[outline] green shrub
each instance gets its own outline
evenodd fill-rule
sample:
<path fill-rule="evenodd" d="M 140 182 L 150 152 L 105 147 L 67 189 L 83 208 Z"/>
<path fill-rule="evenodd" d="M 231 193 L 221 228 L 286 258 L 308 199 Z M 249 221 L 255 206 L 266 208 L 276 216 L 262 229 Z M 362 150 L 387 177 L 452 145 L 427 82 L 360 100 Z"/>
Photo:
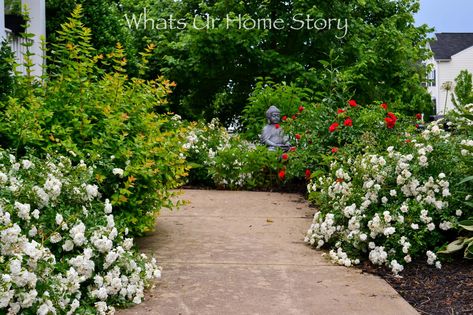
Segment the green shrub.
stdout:
<path fill-rule="evenodd" d="M 259 136 L 263 128 L 268 123 L 265 114 L 269 106 L 276 106 L 281 112 L 281 116 L 291 117 L 298 114 L 298 108 L 306 105 L 310 98 L 312 91 L 306 88 L 300 88 L 294 85 L 277 84 L 269 80 L 260 79 L 248 100 L 249 102 L 243 111 L 242 122 L 244 130 L 243 137 L 251 141 L 255 141 L 259 140 Z"/>
<path fill-rule="evenodd" d="M 288 118 L 280 125 L 290 137 L 293 147 L 288 153 L 288 158 L 286 162 L 286 176 L 288 180 L 295 178 L 303 178 L 311 173 L 320 171 L 324 172 L 328 170 L 329 164 L 341 154 L 349 154 L 353 156 L 367 152 L 377 152 L 387 147 L 400 139 L 406 139 L 408 134 L 415 131 L 414 118 L 404 117 L 397 113 L 390 112 L 388 106 L 379 102 L 367 105 L 358 104 L 353 99 L 345 104 L 340 104 L 339 109 L 333 109 L 324 103 L 308 104 L 296 115 Z"/>
<path fill-rule="evenodd" d="M 3 40 L 0 44 L 0 101 L 5 101 L 8 95 L 12 93 L 14 81 L 13 72 L 13 65 L 14 57 L 11 49 L 7 40 Z"/>
<path fill-rule="evenodd" d="M 90 31 L 80 21 L 82 7 L 78 6 L 59 32 L 58 41 L 54 46 L 48 68 L 49 74 L 39 89 L 27 81 L 20 82 L 19 93 L 2 105 L 4 109 L 0 121 L 0 131 L 8 146 L 20 154 L 31 148 L 40 156 L 56 152 L 73 156 L 76 162 L 83 160 L 95 166 L 96 179 L 101 190 L 110 197 L 117 210 L 117 219 L 127 225 L 135 235 L 153 229 L 155 216 L 161 208 L 174 206 L 171 198 L 175 193 L 169 190 L 179 186 L 186 175 L 187 167 L 181 146 L 184 129 L 176 129 L 170 120 L 170 116 L 156 113 L 159 108 L 165 111 L 166 97 L 171 91 L 172 84 L 163 78 L 147 81 L 137 78 L 128 78 L 125 72 L 126 56 L 123 48 L 118 44 L 114 52 L 107 56 L 94 56 L 94 50 L 90 43 Z M 142 68 L 144 68 L 153 47 L 149 47 L 142 55 Z M 99 62 L 112 66 L 115 72 L 104 72 L 99 66 Z"/>
<path fill-rule="evenodd" d="M 472 74 L 466 70 L 462 70 L 459 74 L 455 79 L 454 93 L 452 96 L 452 101 L 456 107 L 460 107 L 464 106 L 473 102 L 473 83 Z"/>
<path fill-rule="evenodd" d="M 355 155 L 351 152 L 331 163 L 329 174 L 313 178 L 308 187 L 310 193 L 309 198 L 318 205 L 319 209 L 315 214 L 313 223 L 308 232 L 306 241 L 319 248 L 324 246 L 330 249 L 330 257 L 336 263 L 349 266 L 367 257 L 374 264 L 389 266 L 395 274 L 402 271 L 404 263 L 409 263 L 412 259 L 426 257 L 429 264 L 441 265 L 435 253 L 452 235 L 452 229 L 458 226 L 458 220 L 471 216 L 471 208 L 464 207 L 463 201 L 472 197 L 456 186 L 469 168 L 460 155 L 462 140 L 465 136 L 452 134 L 443 130 L 443 124 L 430 124 L 419 136 L 411 136 L 407 142 L 402 138 L 392 141 L 383 152 L 381 144 L 377 153 L 371 152 Z"/>
<path fill-rule="evenodd" d="M 193 167 L 190 172 L 191 184 L 205 185 L 228 189 L 270 189 L 279 185 L 278 170 L 283 166 L 280 158 L 281 152 L 270 151 L 264 146 L 258 145 L 243 139 L 238 135 L 230 135 L 215 118 L 209 125 L 202 122 L 190 125 L 186 143 L 182 145 L 187 151 L 186 156 Z"/>

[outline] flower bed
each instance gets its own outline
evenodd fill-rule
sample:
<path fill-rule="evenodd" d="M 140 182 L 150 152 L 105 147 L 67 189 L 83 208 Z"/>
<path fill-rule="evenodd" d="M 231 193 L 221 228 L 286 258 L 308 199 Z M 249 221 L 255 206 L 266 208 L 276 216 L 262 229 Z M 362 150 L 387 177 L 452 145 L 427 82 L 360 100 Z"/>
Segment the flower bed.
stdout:
<path fill-rule="evenodd" d="M 113 314 L 115 304 L 120 306 L 142 302 L 144 289 L 155 279 L 159 279 L 161 272 L 154 259 L 150 259 L 133 249 L 133 239 L 127 237 L 128 229 L 117 224 L 114 219 L 113 208 L 108 199 L 102 197 L 95 184 L 93 169 L 82 162 L 74 166 L 69 159 L 62 157 L 57 159 L 49 158 L 45 161 L 35 158 L 18 160 L 4 151 L 0 152 L 0 313 L 17 314 Z"/>
<path fill-rule="evenodd" d="M 347 156 L 331 163 L 329 174 L 313 179 L 308 186 L 310 200 L 319 206 L 305 240 L 316 248 L 329 247 L 331 260 L 336 263 L 348 266 L 359 263 L 366 256 L 373 264 L 389 266 L 395 274 L 402 271 L 405 264 L 417 257 L 424 257 L 428 264 L 435 264 L 439 269 L 441 265 L 436 253 L 451 237 L 451 229 L 458 227 L 458 221 L 471 215 L 471 209 L 462 203 L 472 198 L 467 192 L 455 186 L 465 175 L 469 169 L 460 153 L 467 142 L 461 135 L 454 135 L 445 131 L 442 124 L 433 123 L 417 137 L 403 139 L 379 154 L 367 153 L 357 156 Z"/>
<path fill-rule="evenodd" d="M 190 125 L 186 143 L 182 146 L 187 150 L 186 154 L 193 167 L 190 173 L 190 182 L 211 185 L 221 188 L 232 189 L 265 189 L 277 186 L 279 184 L 277 171 L 282 165 L 281 157 L 281 152 L 276 152 L 268 151 L 266 147 L 243 139 L 238 135 L 231 135 L 221 126 L 216 118 L 210 124 L 200 123 Z"/>

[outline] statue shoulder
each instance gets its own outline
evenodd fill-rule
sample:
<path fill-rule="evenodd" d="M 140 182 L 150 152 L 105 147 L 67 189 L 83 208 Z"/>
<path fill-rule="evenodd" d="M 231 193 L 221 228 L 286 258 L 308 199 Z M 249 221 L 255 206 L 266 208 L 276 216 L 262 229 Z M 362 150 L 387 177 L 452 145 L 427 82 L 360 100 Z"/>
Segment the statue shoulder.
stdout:
<path fill-rule="evenodd" d="M 272 129 L 272 125 L 268 125 L 270 124 L 266 125 L 265 125 L 263 129 L 263 131 L 268 131 Z"/>

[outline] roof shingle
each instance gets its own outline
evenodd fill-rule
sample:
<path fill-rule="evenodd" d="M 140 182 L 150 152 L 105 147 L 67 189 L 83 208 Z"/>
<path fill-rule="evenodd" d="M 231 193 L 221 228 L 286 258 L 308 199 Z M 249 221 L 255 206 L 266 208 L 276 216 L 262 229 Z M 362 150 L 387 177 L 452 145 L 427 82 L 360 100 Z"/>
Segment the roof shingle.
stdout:
<path fill-rule="evenodd" d="M 473 33 L 436 33 L 436 39 L 429 44 L 431 48 L 434 53 L 435 60 L 444 59 L 451 59 L 451 56 L 456 54 L 472 46 L 473 46 Z"/>

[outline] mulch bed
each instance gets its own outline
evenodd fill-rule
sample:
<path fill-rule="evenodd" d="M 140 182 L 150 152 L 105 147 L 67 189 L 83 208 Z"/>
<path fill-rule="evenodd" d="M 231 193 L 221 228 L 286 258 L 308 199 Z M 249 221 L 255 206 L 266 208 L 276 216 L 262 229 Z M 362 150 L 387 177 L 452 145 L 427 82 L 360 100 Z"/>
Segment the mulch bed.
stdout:
<path fill-rule="evenodd" d="M 389 269 L 380 267 L 376 267 L 367 262 L 362 265 L 361 269 L 366 272 L 380 276 L 384 279 L 406 300 L 421 314 L 437 315 L 458 314 L 473 314 L 473 262 L 468 260 L 457 258 L 459 259 L 449 263 L 445 262 L 440 270 L 434 267 L 427 265 L 425 261 L 417 261 L 406 265 L 404 271 L 400 273 L 400 277 L 395 277 Z"/>

